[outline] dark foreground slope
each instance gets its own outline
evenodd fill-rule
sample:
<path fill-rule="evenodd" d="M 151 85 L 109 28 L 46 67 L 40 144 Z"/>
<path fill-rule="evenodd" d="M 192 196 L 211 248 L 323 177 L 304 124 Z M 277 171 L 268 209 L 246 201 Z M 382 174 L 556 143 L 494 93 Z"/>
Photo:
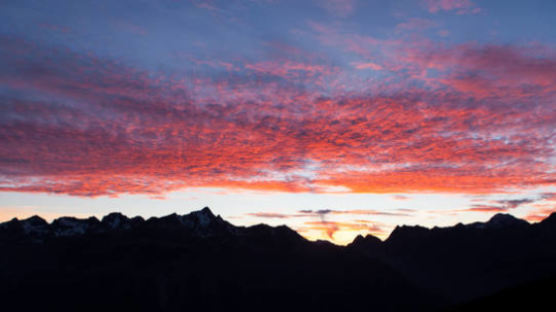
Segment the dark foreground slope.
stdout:
<path fill-rule="evenodd" d="M 481 299 L 513 287 L 523 287 L 556 275 L 556 215 L 533 225 L 506 215 L 499 215 L 488 222 L 437 229 L 399 227 L 385 243 L 371 236 L 358 238 L 347 248 L 321 242 L 309 242 L 287 227 L 272 227 L 261 225 L 245 228 L 232 225 L 205 209 L 184 216 L 174 215 L 146 220 L 115 214 L 108 215 L 101 221 L 94 218 L 86 219 L 60 218 L 49 224 L 37 217 L 0 224 L 0 301 L 3 307 L 16 307 L 22 309 L 78 311 L 88 310 L 235 311 L 284 310 L 335 311 L 403 311 L 476 308 Z M 549 289 L 554 284 L 542 283 L 536 288 Z"/>
<path fill-rule="evenodd" d="M 414 283 L 432 293 L 440 294 L 454 304 L 458 304 L 493 294 L 504 289 L 556 276 L 556 213 L 539 223 L 531 224 L 507 214 L 498 214 L 486 223 L 477 223 L 465 225 L 459 224 L 452 227 L 429 229 L 417 226 L 411 227 L 407 226 L 397 227 L 384 243 L 371 236 L 356 238 L 348 248 L 366 253 L 370 258 L 380 260 L 387 263 Z"/>
<path fill-rule="evenodd" d="M 85 221 L 63 219 L 48 225 L 37 218 L 5 224 L 1 236 L 1 302 L 26 309 L 96 310 L 195 311 L 242 311 L 325 310 L 399 310 L 416 308 L 425 310 L 439 302 L 421 291 L 387 266 L 358 253 L 353 253 L 333 245 L 310 243 L 288 228 L 260 225 L 247 228 L 235 227 L 218 217 L 214 217 L 208 208 L 185 216 L 171 215 L 166 217 L 144 221 L 113 214 L 106 217 L 102 222 L 92 219 Z"/>
<path fill-rule="evenodd" d="M 489 296 L 478 298 L 462 304 L 451 306 L 448 311 L 453 312 L 476 311 L 553 311 L 555 308 L 554 294 L 556 294 L 556 278 L 553 277 L 532 282 L 521 284 L 517 286 L 508 288 Z"/>

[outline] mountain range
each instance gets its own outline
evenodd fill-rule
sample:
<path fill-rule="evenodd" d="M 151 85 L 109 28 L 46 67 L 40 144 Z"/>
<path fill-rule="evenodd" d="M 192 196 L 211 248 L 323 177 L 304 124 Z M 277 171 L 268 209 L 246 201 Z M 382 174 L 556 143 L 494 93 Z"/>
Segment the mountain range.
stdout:
<path fill-rule="evenodd" d="M 529 310 L 549 304 L 556 287 L 556 212 L 541 222 L 532 224 L 507 214 L 497 214 L 488 221 L 431 229 L 418 226 L 398 226 L 384 242 L 371 235 L 359 236 L 348 246 L 339 246 L 323 241 L 310 242 L 286 226 L 271 227 L 263 224 L 248 227 L 234 226 L 205 208 L 186 215 L 174 214 L 158 218 L 127 217 L 119 213 L 112 213 L 99 220 L 94 217 L 86 219 L 63 217 L 49 223 L 37 216 L 22 220 L 15 219 L 0 224 L 0 301 L 3 306 L 26 310 L 91 311 L 108 310 L 165 311 L 261 311 L 305 310 L 312 311 L 469 311 L 523 307 Z"/>

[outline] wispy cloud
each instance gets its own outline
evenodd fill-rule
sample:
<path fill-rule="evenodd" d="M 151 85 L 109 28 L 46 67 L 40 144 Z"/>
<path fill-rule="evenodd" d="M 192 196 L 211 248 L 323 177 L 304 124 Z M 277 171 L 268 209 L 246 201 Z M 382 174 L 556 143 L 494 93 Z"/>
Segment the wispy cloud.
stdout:
<path fill-rule="evenodd" d="M 341 17 L 346 17 L 352 14 L 356 8 L 357 0 L 317 0 L 316 3 L 320 6 L 327 10 L 330 14 Z"/>
<path fill-rule="evenodd" d="M 361 216 L 365 215 L 396 216 L 409 216 L 411 211 L 406 211 L 397 209 L 393 209 L 390 211 L 379 210 L 365 209 L 338 210 L 325 209 L 323 210 L 299 210 L 300 215 L 304 216 L 309 215 L 309 216 L 314 215 L 314 216 L 323 215 L 359 215 Z"/>
<path fill-rule="evenodd" d="M 303 234 L 312 231 L 320 232 L 326 234 L 323 238 L 332 240 L 336 240 L 335 234 L 340 231 L 351 232 L 360 232 L 369 233 L 375 235 L 384 236 L 384 231 L 380 225 L 376 222 L 371 221 L 367 220 L 356 220 L 348 222 L 328 221 L 320 221 L 306 221 L 302 227 L 297 228 L 297 232 L 298 231 Z"/>
<path fill-rule="evenodd" d="M 506 212 L 510 210 L 515 209 L 522 206 L 536 203 L 540 201 L 544 201 L 547 199 L 542 193 L 539 197 L 533 198 L 510 199 L 494 200 L 488 201 L 487 203 L 473 204 L 470 208 L 462 210 L 458 210 L 459 212 L 463 211 L 478 212 L 483 212 L 487 213 L 494 212 Z M 481 201 L 479 198 L 477 201 Z"/>
<path fill-rule="evenodd" d="M 470 14 L 468 13 L 476 14 L 481 12 L 481 9 L 474 4 L 471 0 L 426 0 L 423 2 L 429 12 L 434 13 L 441 11 L 454 11 L 458 14 Z"/>
<path fill-rule="evenodd" d="M 285 214 L 281 213 L 263 212 L 255 212 L 253 213 L 247 213 L 248 216 L 251 216 L 259 218 L 268 218 L 272 219 L 275 218 L 282 219 L 286 219 L 292 217 L 292 215 Z"/>
<path fill-rule="evenodd" d="M 543 220 L 551 214 L 556 212 L 556 193 L 550 192 L 542 193 L 539 199 L 539 202 L 532 205 L 535 208 L 529 212 L 525 219 L 532 222 L 538 222 Z"/>

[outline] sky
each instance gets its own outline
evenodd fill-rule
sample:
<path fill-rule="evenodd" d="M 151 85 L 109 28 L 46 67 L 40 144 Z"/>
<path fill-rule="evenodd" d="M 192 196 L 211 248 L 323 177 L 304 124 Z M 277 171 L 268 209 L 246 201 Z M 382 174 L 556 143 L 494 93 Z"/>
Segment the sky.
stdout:
<path fill-rule="evenodd" d="M 64 215 L 101 217 L 113 211 L 146 217 L 188 212 L 208 206 L 235 225 L 286 224 L 310 239 L 327 239 L 339 244 L 349 243 L 357 234 L 372 234 L 384 240 L 397 225 L 445 226 L 487 220 L 496 213 L 508 213 L 535 223 L 556 210 L 556 1 L 406 0 L 267 0 L 55 1 L 3 0 L 0 7 L 0 221 L 39 215 L 48 220 Z"/>

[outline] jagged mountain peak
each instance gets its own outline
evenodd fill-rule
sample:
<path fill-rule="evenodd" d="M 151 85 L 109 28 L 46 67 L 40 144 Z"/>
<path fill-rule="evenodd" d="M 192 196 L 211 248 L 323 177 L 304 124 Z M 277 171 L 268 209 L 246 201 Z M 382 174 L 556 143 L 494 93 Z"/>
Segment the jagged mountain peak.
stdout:
<path fill-rule="evenodd" d="M 497 228 L 511 226 L 521 226 L 526 225 L 529 223 L 527 221 L 517 218 L 510 214 L 503 213 L 499 213 L 495 215 L 485 224 L 489 227 L 493 228 Z"/>
<path fill-rule="evenodd" d="M 102 218 L 102 220 L 109 219 L 128 219 L 128 217 L 120 212 L 113 212 L 106 215 Z"/>
<path fill-rule="evenodd" d="M 516 227 L 514 226 L 522 227 L 530 224 L 526 221 L 518 218 L 510 214 L 504 213 L 498 213 L 493 216 L 486 222 L 477 222 L 465 225 L 466 224 L 459 223 L 453 226 L 443 227 L 435 227 L 431 229 L 429 228 L 417 225 L 413 226 L 406 225 L 396 226 L 390 235 L 387 240 L 388 241 L 402 237 L 418 235 L 426 235 L 430 232 L 441 231 L 454 230 L 466 228 L 485 229 L 501 229 L 507 227 Z"/>
<path fill-rule="evenodd" d="M 34 215 L 26 219 L 22 219 L 21 222 L 27 222 L 31 224 L 48 224 L 46 220 L 37 215 Z"/>
<path fill-rule="evenodd" d="M 352 246 L 365 245 L 378 245 L 383 242 L 377 237 L 370 234 L 368 234 L 364 236 L 360 234 L 355 237 L 355 239 L 348 245 Z"/>
<path fill-rule="evenodd" d="M 215 217 L 213 213 L 209 207 L 205 206 L 204 208 L 199 211 L 196 211 L 196 213 L 201 213 L 208 216 Z"/>
<path fill-rule="evenodd" d="M 184 220 L 186 218 L 195 218 L 199 225 L 203 227 L 207 226 L 216 220 L 216 217 L 208 207 L 204 207 L 204 208 L 198 211 L 194 211 L 188 214 L 183 216 Z"/>
<path fill-rule="evenodd" d="M 542 221 L 541 220 L 541 224 L 555 224 L 556 226 L 556 212 L 552 212 L 549 216 Z"/>
<path fill-rule="evenodd" d="M 161 217 L 150 217 L 147 221 L 151 226 L 162 225 L 169 227 L 184 227 L 188 229 L 197 231 L 206 234 L 214 230 L 231 229 L 232 225 L 225 221 L 219 216 L 215 216 L 209 208 L 205 206 L 205 208 L 182 215 L 175 213 Z"/>
<path fill-rule="evenodd" d="M 129 225 L 129 218 L 126 216 L 119 212 L 113 212 L 103 217 L 101 223 L 113 229 L 117 228 L 123 225 L 124 226 Z"/>
<path fill-rule="evenodd" d="M 295 245 L 299 243 L 304 243 L 308 241 L 298 233 L 292 229 L 285 225 L 280 225 L 275 227 L 265 224 L 257 224 L 252 226 L 244 228 L 236 228 L 240 230 L 238 232 L 244 235 L 248 235 L 265 244 L 280 245 Z"/>
<path fill-rule="evenodd" d="M 414 239 L 421 238 L 429 233 L 431 230 L 425 227 L 417 225 L 413 226 L 405 225 L 400 226 L 396 226 L 389 236 L 385 241 L 390 243 L 394 241 L 404 241 L 408 239 Z"/>
<path fill-rule="evenodd" d="M 367 296 L 388 286 L 393 277 L 403 283 L 391 290 L 392 297 L 387 303 L 397 300 L 401 290 L 420 298 L 420 289 L 431 293 L 431 302 L 436 302 L 438 293 L 448 302 L 462 302 L 535 277 L 543 277 L 555 273 L 556 252 L 551 248 L 556 240 L 556 213 L 539 224 L 528 225 L 529 230 L 511 226 L 485 230 L 472 224 L 429 229 L 421 226 L 398 226 L 385 242 L 371 235 L 359 236 L 346 248 L 325 241 L 309 242 L 289 227 L 261 224 L 248 227 L 234 226 L 216 216 L 208 208 L 182 215 L 174 214 L 162 217 L 153 217 L 146 221 L 139 217 L 130 219 L 120 213 L 110 213 L 99 221 L 95 219 L 59 218 L 50 224 L 37 217 L 0 224 L 0 243 L 6 255 L 15 254 L 18 258 L 3 266 L 10 275 L 16 266 L 21 272 L 21 281 L 26 282 L 28 277 L 48 266 L 53 268 L 50 275 L 45 275 L 44 285 L 51 285 L 53 281 L 67 283 L 64 290 L 82 294 L 89 286 L 96 291 L 108 289 L 107 294 L 119 294 L 122 284 L 112 283 L 124 269 L 133 282 L 125 291 L 135 291 L 135 285 L 147 285 L 153 281 L 159 285 L 167 278 L 173 278 L 166 284 L 161 284 L 174 294 L 181 289 L 180 283 L 188 287 L 205 287 L 198 282 L 206 277 L 210 285 L 221 285 L 240 294 L 245 291 L 240 284 L 229 284 L 245 273 L 252 278 L 254 288 L 259 288 L 262 273 L 271 274 L 273 282 L 285 281 L 281 289 L 290 289 L 291 285 L 299 285 L 301 291 L 321 287 L 317 293 L 330 298 L 330 290 L 341 284 L 352 285 L 355 289 L 339 293 L 346 294 L 361 291 L 342 303 L 356 299 L 368 304 Z M 520 224 L 524 221 L 501 214 L 482 224 Z M 154 289 L 147 287 L 133 294 L 138 303 Z M 377 277 L 376 288 L 367 289 L 367 280 Z M 185 288 L 180 295 L 195 293 L 197 288 Z M 269 283 L 268 293 L 273 293 L 276 284 Z M 30 232 L 24 229 L 24 224 L 35 225 Z M 22 288 L 21 297 L 29 295 L 28 288 Z M 248 298 L 262 295 L 258 290 Z M 109 227 L 115 221 L 120 222 L 119 226 Z M 295 288 L 292 297 L 301 294 Z M 413 303 L 415 299 L 407 297 L 407 302 Z M 98 277 L 96 272 L 107 272 L 91 282 Z M 217 288 L 215 298 L 222 288 Z M 192 298 L 187 305 L 199 298 Z M 27 264 L 34 260 L 33 267 Z"/>
<path fill-rule="evenodd" d="M 55 236 L 72 236 L 85 234 L 87 232 L 91 229 L 97 226 L 101 222 L 95 217 L 90 217 L 86 219 L 81 219 L 73 217 L 61 217 L 54 220 L 50 226 Z"/>
<path fill-rule="evenodd" d="M 40 217 L 36 215 L 20 221 L 19 221 L 22 227 L 24 232 L 27 234 L 42 234 L 48 231 L 48 224 L 45 220 Z"/>
<path fill-rule="evenodd" d="M 99 221 L 96 217 L 92 217 L 85 219 L 67 216 L 56 218 L 50 224 L 38 216 L 34 216 L 27 219 L 19 220 L 15 218 L 7 222 L 0 223 L 0 229 L 4 229 L 9 230 L 15 233 L 20 233 L 24 236 L 15 236 L 11 234 L 5 236 L 19 239 L 27 236 L 35 241 L 42 241 L 50 237 L 65 237 L 82 235 L 90 233 L 97 234 L 114 231 L 129 230 L 136 227 L 140 227 L 144 225 L 165 228 L 171 227 L 176 229 L 180 228 L 187 231 L 192 231 L 196 235 L 211 235 L 217 233 L 233 232 L 235 227 L 222 219 L 220 216 L 215 216 L 207 206 L 202 209 L 183 215 L 179 215 L 175 213 L 162 217 L 153 217 L 146 221 L 141 217 L 130 218 L 120 212 L 113 212 L 106 215 Z"/>

